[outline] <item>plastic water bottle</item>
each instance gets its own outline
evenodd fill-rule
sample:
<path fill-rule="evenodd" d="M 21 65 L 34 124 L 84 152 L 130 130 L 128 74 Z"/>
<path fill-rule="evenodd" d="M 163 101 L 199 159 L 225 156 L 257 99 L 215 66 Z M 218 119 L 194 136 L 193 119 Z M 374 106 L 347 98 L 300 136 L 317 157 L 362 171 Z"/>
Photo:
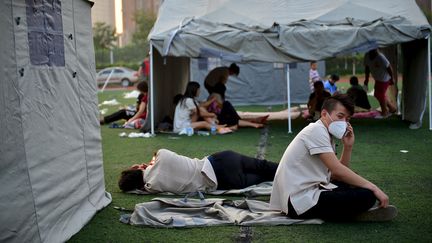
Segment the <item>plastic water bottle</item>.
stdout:
<path fill-rule="evenodd" d="M 210 131 L 212 135 L 216 135 L 217 129 L 216 131 L 216 126 L 215 122 L 212 122 L 211 126 L 211 130 Z"/>
<path fill-rule="evenodd" d="M 186 128 L 187 136 L 192 136 L 194 133 L 194 129 L 192 127 L 188 127 Z"/>
<path fill-rule="evenodd" d="M 208 136 L 211 134 L 207 131 L 197 131 L 197 134 L 201 136 Z"/>

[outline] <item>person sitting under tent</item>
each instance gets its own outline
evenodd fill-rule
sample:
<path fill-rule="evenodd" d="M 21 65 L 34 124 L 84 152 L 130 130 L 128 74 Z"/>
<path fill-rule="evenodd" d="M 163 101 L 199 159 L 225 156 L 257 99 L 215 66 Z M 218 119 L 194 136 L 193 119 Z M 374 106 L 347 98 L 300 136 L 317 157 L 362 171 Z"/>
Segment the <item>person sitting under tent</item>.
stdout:
<path fill-rule="evenodd" d="M 339 76 L 335 74 L 331 74 L 333 75 L 330 75 L 329 79 L 324 82 L 324 89 L 330 93 L 332 95 L 339 93 L 337 90 L 336 82 L 339 81 Z"/>
<path fill-rule="evenodd" d="M 355 112 L 368 111 L 371 109 L 371 106 L 368 99 L 366 91 L 359 84 L 358 79 L 355 75 L 350 78 L 350 83 L 351 87 L 347 90 L 347 95 L 353 100 L 355 107 Z"/>
<path fill-rule="evenodd" d="M 151 193 L 171 192 L 177 194 L 191 193 L 199 191 L 207 192 L 218 190 L 241 189 L 264 182 L 273 180 L 277 167 L 277 163 L 265 160 L 250 157 L 231 151 L 225 151 L 214 153 L 201 159 L 185 157 L 167 149 L 159 149 L 148 164 L 133 165 L 130 169 L 122 171 L 118 184 L 120 189 L 125 192 L 136 190 L 144 190 Z"/>
<path fill-rule="evenodd" d="M 111 123 L 123 119 L 127 121 L 122 125 L 126 127 L 141 128 L 142 124 L 143 124 L 142 120 L 145 120 L 147 116 L 148 89 L 148 84 L 144 81 L 142 81 L 137 84 L 136 88 L 140 93 L 137 99 L 136 109 L 122 109 L 110 115 L 100 118 L 100 124 L 102 125 Z"/>
<path fill-rule="evenodd" d="M 195 97 L 198 97 L 200 90 L 200 84 L 196 82 L 192 81 L 188 83 L 186 89 L 183 95 L 179 97 L 177 95 L 177 102 L 175 110 L 174 119 L 173 130 L 175 133 L 179 133 L 183 132 L 190 127 L 197 130 L 202 129 L 206 129 L 210 131 L 212 128 L 214 125 L 218 130 L 223 128 L 230 131 L 230 128 L 226 128 L 226 125 L 215 125 L 218 123 L 216 114 L 208 112 L 206 109 L 202 109 L 198 104 Z"/>
<path fill-rule="evenodd" d="M 389 198 L 380 188 L 352 171 L 349 167 L 353 146 L 355 141 L 354 130 L 348 121 L 354 112 L 354 106 L 351 99 L 345 94 L 338 94 L 325 100 L 321 112 L 321 118 L 316 122 L 310 124 L 301 131 L 288 146 L 279 164 L 274 181 L 270 201 L 270 209 L 280 211 L 292 218 L 320 218 L 326 220 L 360 220 L 385 221 L 393 219 L 397 213 L 396 207 L 389 205 Z M 340 139 L 343 144 L 342 154 L 339 160 L 336 156 L 335 139 Z M 379 207 L 373 208 L 378 199 Z"/>
<path fill-rule="evenodd" d="M 327 98 L 331 96 L 332 95 L 328 92 L 324 90 L 324 86 L 322 82 L 323 81 L 316 81 L 314 84 L 314 92 L 310 94 L 307 106 L 308 106 L 308 109 L 309 115 L 308 119 L 315 120 L 320 118 L 321 109 L 324 101 Z"/>

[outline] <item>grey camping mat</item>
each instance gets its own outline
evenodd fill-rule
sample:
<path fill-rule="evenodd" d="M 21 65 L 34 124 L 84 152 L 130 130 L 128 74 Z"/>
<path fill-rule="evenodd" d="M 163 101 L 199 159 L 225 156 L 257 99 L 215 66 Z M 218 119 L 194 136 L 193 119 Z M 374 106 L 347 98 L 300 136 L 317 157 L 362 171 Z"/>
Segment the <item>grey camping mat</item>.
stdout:
<path fill-rule="evenodd" d="M 244 200 L 233 200 L 212 198 L 210 199 L 191 199 L 185 198 L 181 199 L 165 198 L 154 198 L 151 202 L 136 204 L 133 214 L 122 215 L 120 219 L 123 223 L 140 226 L 146 226 L 164 228 L 202 227 L 207 226 L 235 225 L 242 226 L 273 225 L 310 224 L 320 224 L 324 222 L 319 219 L 310 219 L 306 220 L 298 219 L 291 219 L 284 214 L 277 211 L 269 210 L 269 204 L 263 201 L 243 199 Z"/>
<path fill-rule="evenodd" d="M 241 195 L 249 197 L 260 196 L 268 196 L 271 194 L 273 182 L 269 181 L 270 182 L 265 182 L 255 185 L 250 186 L 246 188 L 241 189 L 223 190 L 218 190 L 206 192 L 203 193 L 210 195 Z M 155 194 L 142 190 L 135 190 L 131 191 L 126 192 L 128 193 L 146 195 Z M 176 195 L 173 193 L 167 192 L 164 192 L 160 193 L 156 193 L 159 195 Z"/>

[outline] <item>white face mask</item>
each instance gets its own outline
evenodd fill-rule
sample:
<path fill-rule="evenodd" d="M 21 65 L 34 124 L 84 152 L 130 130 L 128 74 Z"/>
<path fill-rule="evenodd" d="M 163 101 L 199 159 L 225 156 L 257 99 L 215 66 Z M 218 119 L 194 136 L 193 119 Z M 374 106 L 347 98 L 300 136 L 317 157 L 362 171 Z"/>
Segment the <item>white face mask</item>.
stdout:
<path fill-rule="evenodd" d="M 329 113 L 326 114 L 328 114 L 331 121 L 332 121 L 329 125 L 328 129 L 330 134 L 334 136 L 335 138 L 340 139 L 344 136 L 347 128 L 347 123 L 344 121 L 333 121 Z"/>

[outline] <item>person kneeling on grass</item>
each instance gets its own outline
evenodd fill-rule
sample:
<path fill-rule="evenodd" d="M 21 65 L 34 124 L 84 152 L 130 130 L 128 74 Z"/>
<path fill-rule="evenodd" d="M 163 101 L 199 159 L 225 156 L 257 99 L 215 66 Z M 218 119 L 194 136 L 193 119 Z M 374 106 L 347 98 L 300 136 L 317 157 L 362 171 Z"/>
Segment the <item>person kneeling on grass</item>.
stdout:
<path fill-rule="evenodd" d="M 258 159 L 242 155 L 232 151 L 224 151 L 212 154 L 201 159 L 186 157 L 166 149 L 159 149 L 149 164 L 134 165 L 129 169 L 122 172 L 118 184 L 120 189 L 125 192 L 137 189 L 147 191 L 151 193 L 168 192 L 179 194 L 195 192 L 199 191 L 206 192 L 218 190 L 240 189 L 267 181 L 272 181 L 274 177 L 277 167 L 276 163 L 265 160 Z"/>
<path fill-rule="evenodd" d="M 346 94 L 339 94 L 328 98 L 324 102 L 321 113 L 321 118 L 316 122 L 310 124 L 301 131 L 288 146 L 280 162 L 275 177 L 270 202 L 270 209 L 282 211 L 292 218 L 319 218 L 330 221 L 341 220 L 384 221 L 393 219 L 397 213 L 396 207 L 389 205 L 389 198 L 380 188 L 357 174 L 349 168 L 349 164 L 354 143 L 354 131 L 348 120 L 354 112 L 354 106 L 351 99 Z M 343 149 L 340 159 L 336 158 L 334 139 L 342 139 Z M 378 199 L 378 206 L 374 207 Z"/>

